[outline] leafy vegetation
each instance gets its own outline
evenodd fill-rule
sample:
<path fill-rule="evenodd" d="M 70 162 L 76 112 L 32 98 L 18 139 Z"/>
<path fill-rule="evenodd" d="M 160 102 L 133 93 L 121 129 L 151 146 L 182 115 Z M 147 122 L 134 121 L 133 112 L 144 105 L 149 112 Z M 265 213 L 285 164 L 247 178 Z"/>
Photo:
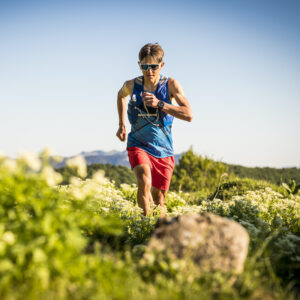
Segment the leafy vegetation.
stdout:
<path fill-rule="evenodd" d="M 172 178 L 171 185 L 170 189 L 178 191 L 186 191 L 193 192 L 201 190 L 209 192 L 216 188 L 219 180 L 222 174 L 228 172 L 228 168 L 224 164 L 220 162 L 216 162 L 206 157 L 198 156 L 191 149 L 181 156 L 179 163 L 175 166 Z"/>
<path fill-rule="evenodd" d="M 299 192 L 300 188 L 300 184 L 297 185 L 295 181 L 296 180 L 290 180 L 288 184 L 286 183 L 282 183 L 282 187 L 283 186 L 285 190 L 285 194 L 291 195 L 289 194 L 295 195 Z"/>
<path fill-rule="evenodd" d="M 187 261 L 144 260 L 145 247 L 160 213 L 160 207 L 152 207 L 150 216 L 144 217 L 136 203 L 136 185 L 121 184 L 119 188 L 104 176 L 103 171 L 94 172 L 91 178 L 86 178 L 88 171 L 81 157 L 75 158 L 67 164 L 73 175 L 69 177 L 69 182 L 63 185 L 63 176 L 49 166 L 49 154 L 46 148 L 39 156 L 32 153 L 23 153 L 15 161 L 0 155 L 0 299 L 203 299 L 295 299 L 299 296 L 300 232 L 300 196 L 293 185 L 288 188 L 293 192 L 287 192 L 284 186 L 274 188 L 263 183 L 250 180 L 238 182 L 238 178 L 223 177 L 224 182 L 220 186 L 220 192 L 213 199 L 205 198 L 196 191 L 169 192 L 166 200 L 167 214 L 171 216 L 192 212 L 211 212 L 235 220 L 247 229 L 250 236 L 249 253 L 243 274 L 237 277 L 230 274 L 213 273 L 207 274 L 201 273 Z M 220 179 L 210 186 L 214 190 Z M 234 178 L 236 185 L 227 186 Z M 205 183 L 214 182 L 204 177 Z M 195 199 L 190 203 L 191 193 Z"/>
<path fill-rule="evenodd" d="M 289 184 L 274 179 L 273 169 L 271 168 L 246 168 L 239 166 L 230 165 L 215 161 L 207 157 L 203 157 L 195 154 L 192 148 L 181 156 L 179 162 L 175 167 L 171 183 L 170 189 L 179 192 L 189 192 L 189 203 L 193 203 L 197 204 L 202 199 L 208 198 L 212 199 L 217 196 L 222 200 L 229 199 L 235 195 L 240 195 L 247 191 L 253 191 L 261 188 L 270 187 L 274 190 L 286 194 L 297 194 L 299 190 L 300 185 L 297 185 L 295 180 L 289 179 Z M 289 173 L 284 173 L 286 169 L 275 169 L 285 175 L 280 178 L 289 178 L 288 175 L 293 176 Z M 300 169 L 299 171 L 299 182 L 300 180 Z"/>
<path fill-rule="evenodd" d="M 234 174 L 240 178 L 250 178 L 258 180 L 262 180 L 271 182 L 273 184 L 279 185 L 283 182 L 288 182 L 291 180 L 295 180 L 296 182 L 300 182 L 300 168 L 293 167 L 289 168 L 282 168 L 260 167 L 248 167 L 237 165 L 228 164 L 224 163 L 228 168 L 228 172 Z"/>

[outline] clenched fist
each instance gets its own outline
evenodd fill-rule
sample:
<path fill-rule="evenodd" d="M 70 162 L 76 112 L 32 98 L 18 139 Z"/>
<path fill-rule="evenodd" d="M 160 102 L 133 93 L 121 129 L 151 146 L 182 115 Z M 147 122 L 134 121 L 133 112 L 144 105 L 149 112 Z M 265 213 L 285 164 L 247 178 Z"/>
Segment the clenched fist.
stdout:
<path fill-rule="evenodd" d="M 158 103 L 159 101 L 154 94 L 146 92 L 145 91 L 142 95 L 143 102 L 144 102 L 146 106 L 148 106 L 156 108 L 158 107 Z"/>
<path fill-rule="evenodd" d="M 116 134 L 116 135 L 121 141 L 125 142 L 126 140 L 126 130 L 125 125 L 120 125 Z"/>

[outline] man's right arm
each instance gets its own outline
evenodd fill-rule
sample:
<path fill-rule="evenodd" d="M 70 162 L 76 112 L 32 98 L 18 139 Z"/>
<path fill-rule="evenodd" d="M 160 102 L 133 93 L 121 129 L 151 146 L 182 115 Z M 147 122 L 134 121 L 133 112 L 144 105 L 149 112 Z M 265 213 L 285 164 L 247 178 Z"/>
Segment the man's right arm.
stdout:
<path fill-rule="evenodd" d="M 127 96 L 131 94 L 133 89 L 134 80 L 129 80 L 124 83 L 122 87 L 119 91 L 117 97 L 117 104 L 119 120 L 119 127 L 117 132 L 116 135 L 120 140 L 125 142 L 126 140 L 126 135 L 125 120 L 127 101 Z"/>

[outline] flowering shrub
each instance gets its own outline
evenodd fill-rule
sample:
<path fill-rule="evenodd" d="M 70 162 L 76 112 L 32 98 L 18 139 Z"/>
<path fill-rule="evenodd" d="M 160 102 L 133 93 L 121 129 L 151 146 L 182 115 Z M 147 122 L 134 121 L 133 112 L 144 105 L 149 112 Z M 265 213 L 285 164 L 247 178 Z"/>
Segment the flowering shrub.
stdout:
<path fill-rule="evenodd" d="M 261 246 L 266 239 L 269 241 L 264 250 L 265 254 L 263 259 L 268 258 L 277 274 L 286 280 L 294 280 L 299 282 L 299 276 L 300 251 L 300 239 L 299 235 L 300 225 L 300 196 L 291 196 L 291 198 L 286 198 L 281 194 L 272 190 L 269 186 L 264 189 L 246 192 L 241 196 L 234 196 L 228 201 L 222 201 L 221 199 L 207 200 L 202 201 L 201 205 L 197 205 L 178 207 L 172 211 L 171 215 L 174 215 L 191 212 L 211 212 L 221 216 L 230 218 L 238 222 L 246 228 L 250 236 L 250 252 L 252 255 L 256 251 L 261 251 Z"/>

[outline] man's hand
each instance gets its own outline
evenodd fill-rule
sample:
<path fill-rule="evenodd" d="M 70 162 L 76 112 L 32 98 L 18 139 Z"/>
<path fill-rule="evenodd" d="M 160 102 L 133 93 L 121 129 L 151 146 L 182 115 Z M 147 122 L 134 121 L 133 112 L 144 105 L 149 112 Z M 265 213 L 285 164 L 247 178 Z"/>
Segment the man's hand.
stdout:
<path fill-rule="evenodd" d="M 116 135 L 121 141 L 125 142 L 126 140 L 126 130 L 125 125 L 119 125 L 118 131 L 117 131 Z"/>
<path fill-rule="evenodd" d="M 154 94 L 146 92 L 144 92 L 142 96 L 143 102 L 144 102 L 146 106 L 150 106 L 151 107 L 156 108 L 158 107 L 158 103 L 159 101 Z"/>
<path fill-rule="evenodd" d="M 125 119 L 127 102 L 126 97 L 132 93 L 134 85 L 134 79 L 125 82 L 120 90 L 119 90 L 117 98 L 117 102 L 119 121 L 119 127 L 117 131 L 116 135 L 120 140 L 125 142 L 126 140 L 126 136 Z"/>

